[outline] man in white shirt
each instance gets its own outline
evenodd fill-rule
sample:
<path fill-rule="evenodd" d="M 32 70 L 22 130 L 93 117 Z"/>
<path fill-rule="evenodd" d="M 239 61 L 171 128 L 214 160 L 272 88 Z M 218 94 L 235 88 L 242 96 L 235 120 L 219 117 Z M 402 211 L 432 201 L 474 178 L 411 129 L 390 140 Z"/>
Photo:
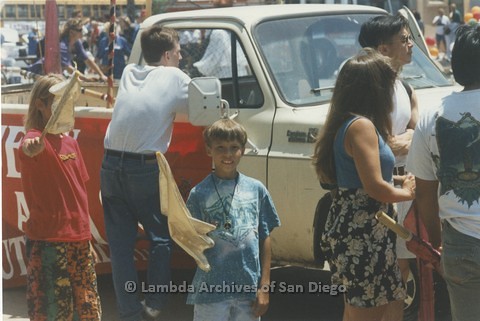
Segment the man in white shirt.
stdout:
<path fill-rule="evenodd" d="M 359 42 L 361 46 L 374 48 L 384 55 L 390 57 L 392 66 L 399 74 L 403 66 L 411 62 L 413 43 L 408 27 L 408 20 L 400 14 L 394 15 L 384 15 L 373 18 L 362 25 L 359 37 Z M 405 170 L 406 160 L 418 115 L 417 101 L 415 93 L 411 87 L 398 78 L 395 83 L 393 96 L 394 108 L 391 115 L 393 138 L 388 142 L 395 156 L 394 177 L 403 177 L 407 174 Z M 408 250 L 403 239 L 397 236 L 396 245 L 396 253 L 403 281 L 406 283 L 409 273 L 409 260 L 416 256 Z M 411 206 L 412 201 L 397 203 L 398 223 L 402 224 Z M 389 320 L 403 320 L 403 305 L 394 310 L 390 311 Z"/>
<path fill-rule="evenodd" d="M 441 105 L 425 114 L 417 124 L 406 166 L 416 176 L 416 190 L 417 210 L 426 227 L 432 246 L 439 249 L 442 244 L 442 266 L 449 293 L 453 321 L 478 321 L 480 314 L 480 149 L 480 25 L 473 27 L 466 25 L 459 27 L 452 54 L 452 70 L 456 81 L 465 87 L 463 91 L 453 93 L 443 99 Z"/>
<path fill-rule="evenodd" d="M 172 243 L 168 228 L 167 219 L 161 212 L 159 194 L 159 172 L 155 152 L 166 152 L 170 143 L 176 113 L 187 113 L 189 77 L 178 68 L 181 57 L 178 33 L 171 29 L 155 25 L 141 32 L 141 43 L 143 56 L 147 65 L 129 64 L 124 70 L 120 83 L 111 122 L 108 126 L 104 143 L 105 151 L 101 172 L 101 189 L 105 220 L 105 227 L 109 244 L 113 278 L 120 320 L 125 321 L 155 320 L 166 303 L 166 293 L 145 293 L 145 301 L 141 302 L 137 293 L 128 292 L 128 284 L 135 282 L 137 290 L 140 286 L 134 261 L 134 251 L 138 227 L 140 222 L 150 243 L 150 249 L 147 276 L 147 285 L 168 286 L 171 279 L 170 272 L 170 259 Z"/>

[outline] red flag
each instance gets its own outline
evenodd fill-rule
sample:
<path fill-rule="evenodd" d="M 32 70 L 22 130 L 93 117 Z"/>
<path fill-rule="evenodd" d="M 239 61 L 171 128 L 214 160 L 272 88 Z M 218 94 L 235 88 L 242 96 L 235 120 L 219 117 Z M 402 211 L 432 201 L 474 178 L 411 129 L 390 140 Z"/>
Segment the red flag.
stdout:
<path fill-rule="evenodd" d="M 426 263 L 431 263 L 440 274 L 441 271 L 440 261 L 441 257 L 440 253 L 427 242 L 396 222 L 382 211 L 380 211 L 375 215 L 378 220 L 396 233 L 401 237 L 406 240 L 406 245 L 409 250 L 416 255 L 419 260 L 418 264 L 419 268 L 418 268 L 420 284 L 420 304 L 418 318 L 419 321 L 429 321 L 434 320 L 435 313 L 434 308 L 434 294 L 432 270 L 427 267 Z M 417 220 L 415 209 L 416 209 L 414 201 L 405 220 L 409 217 L 415 216 Z M 417 233 L 421 231 L 421 228 L 417 228 Z"/>
<path fill-rule="evenodd" d="M 59 43 L 59 29 L 56 0 L 46 0 L 45 11 L 45 53 L 44 70 L 45 74 L 54 73 L 61 74 L 60 56 Z"/>
<path fill-rule="evenodd" d="M 406 245 L 408 249 L 418 257 L 423 260 L 427 262 L 432 264 L 439 272 L 441 271 L 440 264 L 440 253 L 435 249 L 427 242 L 420 238 L 409 230 L 397 223 L 390 217 L 382 211 L 377 212 L 375 217 L 383 224 L 393 231 L 401 237 L 406 240 Z"/>

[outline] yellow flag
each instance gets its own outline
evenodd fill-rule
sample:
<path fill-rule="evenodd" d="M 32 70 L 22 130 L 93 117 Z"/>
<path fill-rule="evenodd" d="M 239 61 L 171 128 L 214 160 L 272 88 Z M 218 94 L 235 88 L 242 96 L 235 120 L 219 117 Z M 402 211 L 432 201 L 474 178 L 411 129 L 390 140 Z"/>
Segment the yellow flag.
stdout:
<path fill-rule="evenodd" d="M 168 217 L 168 225 L 171 237 L 178 245 L 194 259 L 199 267 L 206 272 L 210 271 L 211 267 L 203 252 L 207 249 L 213 247 L 215 243 L 207 234 L 216 228 L 214 225 L 204 222 L 193 217 L 186 206 L 176 184 L 167 161 L 162 153 L 158 152 L 156 154 L 160 171 L 159 175 L 161 212 Z"/>
<path fill-rule="evenodd" d="M 80 94 L 80 84 L 78 78 L 80 72 L 75 72 L 75 74 L 69 79 L 51 87 L 49 91 L 56 96 L 55 97 L 52 106 L 52 115 L 44 129 L 44 133 L 59 134 L 67 132 L 73 129 L 75 118 L 74 106 Z"/>

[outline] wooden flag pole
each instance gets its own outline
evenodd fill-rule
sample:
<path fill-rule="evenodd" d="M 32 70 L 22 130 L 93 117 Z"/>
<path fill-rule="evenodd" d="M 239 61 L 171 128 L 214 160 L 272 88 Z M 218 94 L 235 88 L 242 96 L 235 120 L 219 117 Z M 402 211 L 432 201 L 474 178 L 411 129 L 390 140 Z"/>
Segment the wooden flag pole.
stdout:
<path fill-rule="evenodd" d="M 109 47 L 108 61 L 107 80 L 108 86 L 107 93 L 108 97 L 107 102 L 107 108 L 113 108 L 113 79 L 114 57 L 114 45 L 116 36 L 115 33 L 116 11 L 116 0 L 110 0 L 110 17 L 109 40 Z"/>
<path fill-rule="evenodd" d="M 102 100 L 107 102 L 111 99 L 114 103 L 115 99 L 113 97 L 109 97 L 109 94 L 82 87 L 80 89 L 81 94 Z M 42 75 L 23 70 L 22 69 L 19 73 L 27 79 L 31 79 L 36 80 L 40 77 L 42 77 Z"/>

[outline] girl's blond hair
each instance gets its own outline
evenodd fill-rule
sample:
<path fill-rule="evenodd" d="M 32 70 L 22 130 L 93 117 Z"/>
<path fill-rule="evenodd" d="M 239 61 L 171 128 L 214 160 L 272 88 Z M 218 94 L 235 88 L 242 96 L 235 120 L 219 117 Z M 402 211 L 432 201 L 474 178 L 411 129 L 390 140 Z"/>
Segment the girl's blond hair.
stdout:
<path fill-rule="evenodd" d="M 30 94 L 29 107 L 25 120 L 25 130 L 36 129 L 43 130 L 46 124 L 40 111 L 37 107 L 36 102 L 37 98 L 41 100 L 46 104 L 52 95 L 48 90 L 54 85 L 60 83 L 63 79 L 60 75 L 50 74 L 41 77 L 36 80 Z"/>

